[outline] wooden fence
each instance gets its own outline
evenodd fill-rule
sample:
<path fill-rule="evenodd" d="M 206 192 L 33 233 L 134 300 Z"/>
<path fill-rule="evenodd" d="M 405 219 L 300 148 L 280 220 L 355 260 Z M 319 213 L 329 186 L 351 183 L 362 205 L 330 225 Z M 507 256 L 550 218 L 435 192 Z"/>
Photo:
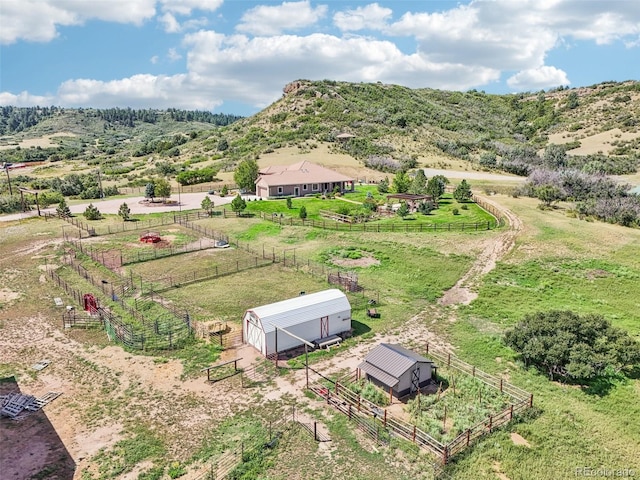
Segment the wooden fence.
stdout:
<path fill-rule="evenodd" d="M 314 432 L 310 430 L 305 424 L 296 420 L 295 406 L 290 412 L 282 415 L 278 420 L 269 422 L 264 422 L 262 435 L 258 435 L 251 444 L 243 442 L 231 449 L 221 453 L 217 458 L 201 469 L 199 474 L 192 478 L 195 480 L 223 480 L 229 478 L 238 466 L 264 451 L 276 448 L 279 440 L 283 435 L 295 428 L 301 428 L 313 435 Z M 325 441 L 328 439 L 318 434 L 315 441 Z"/>
<path fill-rule="evenodd" d="M 495 229 L 501 224 L 496 220 L 491 220 L 480 222 L 432 223 L 398 222 L 387 222 L 383 223 L 379 222 L 349 223 L 328 219 L 317 220 L 313 219 L 303 219 L 292 217 L 286 217 L 260 212 L 260 217 L 264 220 L 271 221 L 282 226 L 305 226 L 319 228 L 326 230 L 371 233 L 385 233 L 436 232 L 459 231 L 475 231 Z"/>
<path fill-rule="evenodd" d="M 440 442 L 416 426 L 393 416 L 387 410 L 363 398 L 349 389 L 348 385 L 357 378 L 357 371 L 333 382 L 333 389 L 326 384 L 327 378 L 320 375 L 326 383 L 316 382 L 309 385 L 310 390 L 325 399 L 327 403 L 343 413 L 361 429 L 379 443 L 384 443 L 393 436 L 402 438 L 433 454 L 442 465 L 446 465 L 452 456 L 461 452 L 476 440 L 507 424 L 517 415 L 522 413 L 533 406 L 533 395 L 501 379 L 484 372 L 450 354 L 427 344 L 424 354 L 441 363 L 440 367 L 447 367 L 472 376 L 510 397 L 512 401 L 507 408 L 470 427 L 450 442 L 445 444 Z"/>

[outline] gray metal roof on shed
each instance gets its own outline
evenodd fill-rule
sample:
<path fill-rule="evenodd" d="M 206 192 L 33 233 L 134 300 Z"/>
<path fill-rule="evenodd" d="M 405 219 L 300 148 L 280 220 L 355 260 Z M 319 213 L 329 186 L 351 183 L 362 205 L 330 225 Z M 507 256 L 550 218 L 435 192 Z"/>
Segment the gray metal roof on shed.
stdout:
<path fill-rule="evenodd" d="M 401 346 L 402 345 L 381 343 L 371 350 L 366 356 L 364 362 L 391 376 L 396 381 L 392 383 L 388 383 L 366 369 L 367 368 L 358 367 L 392 387 L 401 376 L 417 363 L 433 363 L 431 360 Z"/>
<path fill-rule="evenodd" d="M 377 367 L 372 364 L 368 363 L 364 361 L 357 367 L 361 370 L 365 372 L 390 387 L 393 387 L 398 384 L 399 380 L 391 375 L 381 370 Z"/>
<path fill-rule="evenodd" d="M 265 333 L 274 331 L 276 327 L 285 328 L 312 320 L 346 311 L 350 314 L 351 306 L 345 294 L 336 288 L 304 295 L 278 302 L 253 308 L 248 310 L 256 315 L 261 322 Z"/>

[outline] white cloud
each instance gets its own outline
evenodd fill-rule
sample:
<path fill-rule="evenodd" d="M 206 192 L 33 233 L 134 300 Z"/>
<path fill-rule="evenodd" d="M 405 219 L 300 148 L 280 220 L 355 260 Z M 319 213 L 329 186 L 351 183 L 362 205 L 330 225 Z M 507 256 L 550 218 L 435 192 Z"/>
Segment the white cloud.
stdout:
<path fill-rule="evenodd" d="M 556 86 L 569 85 L 570 83 L 564 71 L 551 66 L 542 66 L 535 69 L 530 69 L 522 71 L 510 77 L 507 81 L 507 85 L 515 91 L 532 91 L 549 88 L 551 86 Z"/>
<path fill-rule="evenodd" d="M 153 64 L 157 64 L 159 60 L 159 57 L 156 55 L 155 55 L 151 57 L 150 62 Z"/>
<path fill-rule="evenodd" d="M 22 40 L 45 42 L 52 40 L 57 36 L 57 26 L 80 25 L 90 19 L 96 19 L 121 23 L 129 23 L 139 25 L 155 15 L 155 0 L 2 0 L 2 14 L 0 18 L 0 43 L 9 44 Z"/>
<path fill-rule="evenodd" d="M 173 62 L 178 60 L 182 58 L 182 55 L 178 53 L 176 49 L 174 48 L 170 48 L 168 51 L 167 56 L 169 60 Z"/>
<path fill-rule="evenodd" d="M 172 13 L 167 12 L 162 15 L 158 18 L 159 22 L 163 25 L 165 32 L 170 33 L 176 33 L 180 32 L 181 28 L 180 24 Z"/>
<path fill-rule="evenodd" d="M 359 7 L 353 10 L 347 10 L 343 12 L 337 12 L 333 18 L 334 24 L 342 31 L 357 31 L 365 29 L 381 30 L 385 28 L 393 13 L 391 9 L 382 7 L 375 3 L 363 7 Z"/>
<path fill-rule="evenodd" d="M 212 110 L 223 102 L 218 99 L 212 99 L 202 94 L 199 85 L 195 85 L 190 77 L 184 74 L 171 76 L 156 76 L 143 74 L 122 79 L 105 82 L 87 79 L 77 79 L 64 82 L 60 87 L 57 93 L 57 105 L 81 107 L 89 105 L 98 108 L 106 108 L 116 106 L 130 106 L 134 108 L 167 108 L 172 107 L 188 109 L 199 109 Z"/>
<path fill-rule="evenodd" d="M 0 92 L 0 105 L 9 105 L 19 107 L 28 107 L 38 105 L 55 105 L 55 97 L 51 96 L 46 96 L 32 95 L 25 91 L 18 94 L 13 94 L 9 92 Z"/>
<path fill-rule="evenodd" d="M 223 0 L 161 0 L 162 10 L 166 12 L 170 12 L 181 15 L 191 15 L 192 10 L 211 11 L 215 11 L 223 4 Z"/>
<path fill-rule="evenodd" d="M 179 23 L 175 19 L 175 15 L 190 15 L 193 10 L 214 11 L 221 6 L 224 0 L 2 0 L 2 13 L 0 17 L 0 44 L 11 44 L 20 40 L 46 42 L 53 40 L 58 34 L 58 27 L 84 24 L 86 21 L 95 19 L 110 22 L 140 25 L 156 15 L 156 6 L 159 2 L 164 14 L 160 19 L 170 33 L 180 31 Z"/>
<path fill-rule="evenodd" d="M 15 95 L 6 91 L 0 94 L 0 104 L 56 104 L 64 106 L 98 106 L 169 107 L 210 109 L 220 105 L 223 99 L 263 107 L 279 97 L 286 82 L 300 78 L 354 81 L 379 81 L 415 87 L 427 87 L 460 90 L 481 87 L 510 75 L 506 85 L 515 90 L 536 90 L 570 84 L 567 73 L 557 66 L 546 64 L 549 52 L 560 45 L 580 41 L 601 44 L 621 41 L 629 48 L 637 48 L 640 37 L 640 2 L 625 1 L 591 2 L 572 0 L 478 0 L 438 13 L 408 12 L 392 22 L 392 11 L 375 3 L 334 13 L 332 22 L 343 32 L 380 31 L 379 39 L 350 35 L 342 37 L 326 34 L 284 35 L 280 32 L 313 26 L 327 16 L 328 7 L 306 1 L 283 2 L 276 6 L 259 6 L 246 11 L 236 29 L 247 34 L 228 35 L 213 31 L 200 31 L 185 35 L 182 48 L 186 53 L 186 72 L 172 76 L 135 75 L 110 81 L 75 79 L 61 85 L 56 96 L 33 96 L 26 92 Z M 89 18 L 110 18 L 114 21 L 125 21 L 123 13 L 106 12 L 106 6 L 119 5 L 132 15 L 127 21 L 143 21 L 153 15 L 155 5 L 162 11 L 160 20 L 171 29 L 182 31 L 206 24 L 206 18 L 178 20 L 196 10 L 216 10 L 222 1 L 207 0 L 1 0 L 3 4 L 0 33 L 3 42 L 8 43 L 21 38 L 44 41 L 56 36 L 56 26 L 78 24 Z M 390 38 L 401 35 L 415 41 L 415 50 L 404 53 Z M 172 48 L 163 60 L 178 60 L 182 55 Z M 405 2 L 417 8 L 420 2 Z M 151 63 L 161 60 L 153 56 Z"/>
<path fill-rule="evenodd" d="M 190 77 L 202 79 L 204 89 L 208 86 L 227 98 L 252 104 L 256 106 L 264 106 L 276 99 L 285 83 L 299 78 L 318 79 L 330 78 L 336 80 L 397 83 L 413 87 L 424 87 L 464 89 L 498 79 L 501 72 L 481 67 L 450 64 L 440 65 L 429 62 L 419 55 L 405 55 L 391 42 L 374 40 L 360 37 L 344 38 L 323 34 L 300 36 L 288 35 L 250 38 L 242 35 L 228 36 L 209 31 L 204 31 L 186 36 L 185 45 L 189 50 L 187 61 Z"/>
<path fill-rule="evenodd" d="M 258 6 L 246 11 L 242 17 L 240 24 L 236 27 L 238 31 L 256 35 L 277 35 L 285 31 L 302 29 L 316 23 L 327 14 L 327 5 L 320 5 L 316 8 L 312 8 L 309 0 L 295 2 L 284 2 L 280 5 L 276 6 Z"/>

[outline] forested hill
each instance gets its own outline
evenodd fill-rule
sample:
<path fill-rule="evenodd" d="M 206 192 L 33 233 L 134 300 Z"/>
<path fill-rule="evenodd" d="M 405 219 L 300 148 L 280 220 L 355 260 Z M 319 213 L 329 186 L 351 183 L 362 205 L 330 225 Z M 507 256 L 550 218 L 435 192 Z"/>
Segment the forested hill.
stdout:
<path fill-rule="evenodd" d="M 285 86 L 283 97 L 261 112 L 238 123 L 229 137 L 232 152 L 243 154 L 251 151 L 275 149 L 287 143 L 309 140 L 334 141 L 339 134 L 351 134 L 354 138 L 342 142 L 352 155 L 362 160 L 374 155 L 398 157 L 422 155 L 426 152 L 442 153 L 472 159 L 484 152 L 496 152 L 504 145 L 517 145 L 540 149 L 551 143 L 569 143 L 568 148 L 575 148 L 581 140 L 606 131 L 617 129 L 629 133 L 637 132 L 640 125 L 640 83 L 633 81 L 618 83 L 611 82 L 578 89 L 563 88 L 526 94 L 493 95 L 478 91 L 459 92 L 428 89 L 411 89 L 395 85 L 299 80 Z M 623 135 L 617 139 L 613 155 L 638 154 L 638 142 L 630 141 Z M 562 139 L 562 132 L 570 134 Z"/>
<path fill-rule="evenodd" d="M 192 111 L 173 109 L 164 110 L 146 109 L 137 110 L 129 108 L 90 109 L 69 109 L 58 107 L 26 107 L 22 108 L 9 106 L 0 106 L 0 136 L 22 132 L 47 120 L 59 120 L 62 127 L 65 123 L 65 119 L 75 116 L 76 124 L 87 124 L 90 119 L 101 121 L 108 126 L 116 125 L 130 127 L 134 127 L 140 123 L 154 124 L 168 120 L 179 122 L 193 122 L 206 123 L 221 126 L 226 126 L 242 118 L 236 115 L 215 113 L 204 111 Z"/>

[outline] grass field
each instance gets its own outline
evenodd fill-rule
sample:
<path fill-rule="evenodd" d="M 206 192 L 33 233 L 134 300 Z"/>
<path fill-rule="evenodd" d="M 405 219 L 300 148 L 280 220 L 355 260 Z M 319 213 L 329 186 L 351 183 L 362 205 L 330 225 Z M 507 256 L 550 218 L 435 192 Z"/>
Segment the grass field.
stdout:
<path fill-rule="evenodd" d="M 513 248 L 479 284 L 477 299 L 468 305 L 440 307 L 436 300 L 467 271 L 480 252 L 503 232 L 358 234 L 276 225 L 253 218 L 210 218 L 197 222 L 251 245 L 253 249 L 328 269 L 342 269 L 355 273 L 368 294 L 353 298 L 356 335 L 335 354 L 422 323 L 442 341 L 451 345 L 459 357 L 534 394 L 534 411 L 527 417 L 483 439 L 453 461 L 446 471 L 455 479 L 540 480 L 575 477 L 575 468 L 640 469 L 640 379 L 615 377 L 608 382 L 579 387 L 550 382 L 545 375 L 523 368 L 514 353 L 503 345 L 500 336 L 526 313 L 561 307 L 581 313 L 599 313 L 638 339 L 640 320 L 637 287 L 640 276 L 640 231 L 570 218 L 563 208 L 541 212 L 534 200 L 497 195 L 493 199 L 512 210 L 524 223 Z M 260 478 L 389 478 L 431 478 L 430 459 L 406 446 L 376 447 L 344 418 L 317 402 L 283 393 L 291 378 L 285 374 L 275 385 L 243 390 L 237 377 L 212 385 L 203 385 L 198 369 L 216 360 L 220 352 L 213 347 L 197 343 L 179 351 L 145 356 L 108 345 L 103 332 L 78 330 L 60 332 L 60 314 L 52 299 L 63 294 L 43 277 L 44 270 L 59 265 L 61 221 L 28 220 L 3 225 L 0 234 L 1 297 L 0 302 L 0 337 L 5 354 L 0 362 L 0 375 L 17 375 L 21 388 L 32 391 L 57 388 L 65 390 L 65 402 L 54 403 L 47 412 L 62 437 L 83 439 L 71 452 L 78 459 L 77 474 L 81 479 L 154 478 L 191 469 L 216 457 L 223 445 L 238 445 L 244 432 L 259 431 L 255 417 L 268 418 L 294 403 L 327 427 L 332 439 L 329 446 L 317 444 L 302 431 L 287 437 L 254 468 Z M 296 268 L 274 264 L 164 291 L 166 300 L 189 309 L 195 319 L 237 322 L 246 308 L 327 288 L 324 278 Z M 182 255 L 130 266 L 133 271 L 147 277 L 177 275 L 234 260 L 246 254 L 233 248 Z M 382 317 L 373 321 L 364 315 L 364 302 L 370 293 L 378 295 Z M 44 348 L 54 361 L 43 373 L 34 373 L 29 366 L 40 359 Z M 106 241 L 110 248 L 131 241 L 126 235 Z M 528 443 L 516 445 L 509 434 L 516 432 Z M 312 359 L 341 362 L 333 353 Z M 276 404 L 267 399 L 276 392 L 281 396 Z"/>

